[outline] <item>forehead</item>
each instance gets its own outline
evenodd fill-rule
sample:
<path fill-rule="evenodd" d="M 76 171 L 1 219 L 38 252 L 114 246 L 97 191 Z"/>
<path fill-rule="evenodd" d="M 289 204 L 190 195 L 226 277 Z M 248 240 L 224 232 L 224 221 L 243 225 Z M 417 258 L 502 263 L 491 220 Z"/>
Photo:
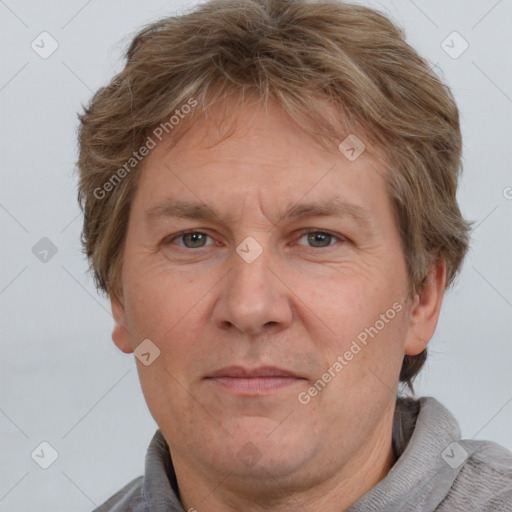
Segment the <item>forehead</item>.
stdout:
<path fill-rule="evenodd" d="M 159 144 L 144 161 L 137 196 L 144 198 L 144 214 L 149 220 L 162 216 L 208 218 L 241 202 L 245 205 L 256 199 L 273 217 L 342 214 L 369 225 L 372 217 L 372 201 L 385 194 L 385 172 L 382 159 L 377 161 L 365 148 L 357 158 L 349 159 L 342 151 L 328 152 L 313 141 L 308 133 L 285 113 L 278 105 L 271 103 L 265 107 L 256 102 L 236 111 L 236 116 L 227 118 L 225 106 L 221 104 L 213 106 L 204 118 L 198 120 L 183 134 L 175 145 Z M 364 143 L 359 135 L 355 140 Z"/>
<path fill-rule="evenodd" d="M 293 116 L 276 100 L 271 98 L 265 101 L 249 92 L 246 98 L 240 101 L 230 95 L 215 101 L 204 109 L 197 107 L 173 128 L 152 153 L 172 150 L 176 146 L 182 150 L 192 151 L 201 153 L 208 152 L 208 159 L 218 153 L 224 153 L 231 141 L 230 151 L 234 153 L 246 149 L 249 141 L 262 147 L 273 146 L 274 151 L 293 149 L 293 153 L 315 151 L 326 152 L 338 158 L 342 153 L 353 162 L 361 151 L 366 156 L 370 155 L 376 162 L 387 160 L 387 150 L 359 125 L 350 127 L 355 122 L 348 120 L 341 109 L 326 99 L 319 98 L 307 108 L 319 111 L 328 133 L 322 137 L 311 121 L 313 112 L 293 110 Z M 244 146 L 239 146 L 238 141 L 243 141 Z"/>

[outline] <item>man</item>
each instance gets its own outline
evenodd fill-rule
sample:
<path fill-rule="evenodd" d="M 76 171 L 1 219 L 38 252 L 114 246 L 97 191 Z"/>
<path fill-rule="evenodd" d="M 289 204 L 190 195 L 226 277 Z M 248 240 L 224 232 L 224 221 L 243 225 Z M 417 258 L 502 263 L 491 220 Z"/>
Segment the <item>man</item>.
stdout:
<path fill-rule="evenodd" d="M 184 15 L 162 20 L 142 30 L 130 45 L 124 70 L 96 94 L 80 120 L 79 196 L 85 215 L 83 241 L 98 287 L 110 296 L 115 323 L 113 341 L 124 353 L 134 352 L 145 400 L 159 428 L 148 450 L 145 475 L 130 483 L 97 510 L 112 511 L 282 512 L 287 511 L 512 511 L 512 453 L 491 442 L 461 440 L 455 418 L 434 398 L 396 398 L 401 384 L 409 386 L 425 361 L 427 344 L 434 334 L 445 289 L 453 283 L 468 247 L 470 224 L 462 218 L 455 198 L 462 154 L 458 111 L 451 94 L 388 19 L 371 9 L 346 3 L 297 0 L 213 0 Z"/>

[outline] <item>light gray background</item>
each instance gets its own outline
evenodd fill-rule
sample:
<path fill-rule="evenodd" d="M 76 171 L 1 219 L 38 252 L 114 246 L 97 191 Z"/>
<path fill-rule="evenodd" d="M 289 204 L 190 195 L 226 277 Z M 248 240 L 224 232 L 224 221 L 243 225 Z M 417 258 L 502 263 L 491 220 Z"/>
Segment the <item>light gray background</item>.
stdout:
<path fill-rule="evenodd" d="M 0 203 L 1 253 L 0 282 L 1 352 L 0 365 L 0 511 L 89 511 L 143 471 L 144 453 L 156 428 L 140 391 L 133 356 L 120 353 L 109 339 L 112 325 L 108 302 L 96 294 L 80 251 L 81 218 L 77 204 L 75 174 L 77 113 L 97 88 L 123 66 L 122 53 L 139 27 L 164 15 L 175 14 L 183 4 L 175 1 L 96 0 L 44 1 L 0 0 L 1 65 L 0 70 L 0 168 L 1 176 Z M 429 59 L 454 92 L 462 113 L 465 172 L 459 195 L 463 215 L 480 223 L 474 232 L 472 248 L 456 287 L 446 295 L 439 326 L 431 345 L 429 362 L 418 383 L 418 395 L 434 395 L 457 416 L 464 437 L 492 439 L 512 450 L 512 264 L 512 168 L 510 155 L 512 127 L 512 0 L 395 0 L 383 2 L 360 2 L 381 8 L 407 29 L 408 41 Z M 29 456 L 42 441 L 48 441 L 60 455 L 52 466 L 44 471 Z M 59 44 L 57 51 L 44 60 L 30 46 L 42 31 L 48 31 Z M 457 59 L 450 58 L 440 43 L 455 30 L 469 43 L 469 48 Z M 59 250 L 44 264 L 30 250 L 43 237 L 48 237 Z"/>

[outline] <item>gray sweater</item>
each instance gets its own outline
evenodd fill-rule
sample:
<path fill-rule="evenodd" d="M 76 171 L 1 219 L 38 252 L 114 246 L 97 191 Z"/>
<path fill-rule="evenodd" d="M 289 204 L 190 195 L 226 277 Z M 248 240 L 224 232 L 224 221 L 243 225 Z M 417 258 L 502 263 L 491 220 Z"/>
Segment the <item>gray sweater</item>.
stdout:
<path fill-rule="evenodd" d="M 425 397 L 418 400 L 398 398 L 393 429 L 393 448 L 398 459 L 386 477 L 351 506 L 347 512 L 512 512 L 512 453 L 496 443 L 485 441 L 461 440 L 458 424 L 449 411 L 434 398 Z M 93 512 L 185 512 L 177 496 L 177 484 L 168 446 L 159 429 L 152 440 L 147 452 L 145 466 L 145 475 L 135 479 Z"/>

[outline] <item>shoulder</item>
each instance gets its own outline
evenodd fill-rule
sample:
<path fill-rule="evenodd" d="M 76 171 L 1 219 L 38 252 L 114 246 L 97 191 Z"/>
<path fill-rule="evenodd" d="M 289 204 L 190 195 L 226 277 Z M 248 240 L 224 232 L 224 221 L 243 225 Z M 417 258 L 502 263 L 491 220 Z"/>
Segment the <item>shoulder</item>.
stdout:
<path fill-rule="evenodd" d="M 144 512 L 144 501 L 142 489 L 143 477 L 140 476 L 130 482 L 111 497 L 104 503 L 92 512 Z"/>
<path fill-rule="evenodd" d="M 444 512 L 443 504 L 447 505 L 446 511 L 454 511 L 452 504 L 456 503 L 460 510 L 476 512 L 512 512 L 512 452 L 496 443 L 489 441 L 461 440 L 457 442 L 461 459 L 459 472 L 448 494 L 438 510 Z"/>

